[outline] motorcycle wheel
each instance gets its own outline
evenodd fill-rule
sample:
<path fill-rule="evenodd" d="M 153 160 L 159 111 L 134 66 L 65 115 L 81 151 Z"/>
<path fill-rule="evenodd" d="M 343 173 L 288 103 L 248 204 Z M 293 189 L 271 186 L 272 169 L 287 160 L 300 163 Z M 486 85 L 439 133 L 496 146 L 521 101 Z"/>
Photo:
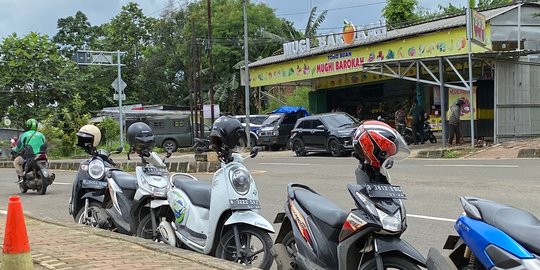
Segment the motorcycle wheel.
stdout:
<path fill-rule="evenodd" d="M 236 262 L 240 264 L 249 266 L 255 268 L 269 270 L 273 262 L 273 258 L 270 252 L 271 247 L 273 246 L 271 237 L 268 233 L 259 228 L 253 227 L 248 227 L 240 226 L 239 228 L 240 240 L 243 253 L 249 253 L 241 256 L 237 256 L 236 249 L 234 231 L 232 227 L 222 236 L 216 251 L 216 256 L 223 259 Z M 255 237 L 257 241 L 253 243 Z M 262 257 L 258 256 L 263 253 Z"/>
<path fill-rule="evenodd" d="M 23 194 L 26 193 L 28 190 L 28 188 L 25 184 L 21 183 L 19 184 L 19 188 L 22 194 L 23 192 Z"/>
<path fill-rule="evenodd" d="M 437 141 L 436 137 L 432 134 L 430 134 L 429 137 L 429 141 L 432 143 L 437 143 Z"/>
<path fill-rule="evenodd" d="M 153 237 L 152 226 L 151 217 L 150 213 L 147 213 L 141 220 L 137 229 L 137 236 L 141 238 L 148 239 L 152 239 Z M 157 217 L 156 218 L 156 226 L 160 225 L 159 224 L 159 221 Z"/>
<path fill-rule="evenodd" d="M 41 179 L 41 183 L 42 183 L 41 187 L 37 190 L 40 195 L 42 195 L 46 194 L 47 189 L 49 180 L 45 178 L 44 177 L 41 171 L 38 171 L 37 174 L 38 178 Z"/>
<path fill-rule="evenodd" d="M 406 259 L 399 257 L 392 256 L 384 257 L 383 255 L 383 261 L 384 269 L 410 270 L 420 270 L 420 269 L 417 265 L 410 261 Z M 377 266 L 375 258 L 372 258 L 365 263 L 361 265 L 359 265 L 358 270 L 376 270 Z"/>
<path fill-rule="evenodd" d="M 296 256 L 295 256 L 298 252 L 298 251 L 295 240 L 293 231 L 289 231 L 283 238 L 281 242 L 287 249 L 287 251 L 292 258 L 296 259 Z M 296 264 L 294 268 L 295 269 L 297 269 Z"/>
<path fill-rule="evenodd" d="M 84 207 L 81 208 L 75 218 L 75 221 L 80 224 L 87 225 L 94 227 L 99 228 L 103 226 L 103 224 L 107 222 L 107 215 L 106 210 L 102 208 L 100 203 L 94 201 L 89 203 L 88 208 L 89 212 L 93 214 L 90 218 L 89 216 L 90 221 L 86 220 L 83 219 L 84 209 Z"/>

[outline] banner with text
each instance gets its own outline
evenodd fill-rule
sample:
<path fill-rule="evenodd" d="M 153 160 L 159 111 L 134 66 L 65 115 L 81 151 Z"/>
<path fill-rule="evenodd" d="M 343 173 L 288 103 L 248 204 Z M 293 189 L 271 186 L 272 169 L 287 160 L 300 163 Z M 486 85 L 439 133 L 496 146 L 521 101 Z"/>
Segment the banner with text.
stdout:
<path fill-rule="evenodd" d="M 312 79 L 361 71 L 364 63 L 368 63 L 396 59 L 414 59 L 418 58 L 442 56 L 466 54 L 466 28 L 457 28 L 403 39 L 374 44 L 370 44 L 325 54 L 295 59 L 280 63 L 250 68 L 250 87 L 256 87 Z M 487 50 L 474 44 L 472 52 L 482 52 Z M 361 83 L 361 75 L 356 78 L 351 78 L 353 83 Z M 491 47 L 491 41 L 486 39 L 486 47 Z M 489 38 L 489 26 L 486 30 Z"/>

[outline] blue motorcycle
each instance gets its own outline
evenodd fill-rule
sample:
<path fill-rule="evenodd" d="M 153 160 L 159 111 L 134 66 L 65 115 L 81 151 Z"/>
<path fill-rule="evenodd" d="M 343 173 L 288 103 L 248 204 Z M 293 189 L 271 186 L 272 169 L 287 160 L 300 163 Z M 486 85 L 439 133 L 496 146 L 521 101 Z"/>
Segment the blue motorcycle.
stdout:
<path fill-rule="evenodd" d="M 432 248 L 429 252 L 427 262 L 428 269 L 432 270 L 469 269 L 540 269 L 540 220 L 527 211 L 487 200 L 470 197 L 460 197 L 465 214 L 458 218 L 454 226 L 460 236 L 449 236 L 444 248 L 453 250 L 449 256 L 444 256 L 436 249 Z"/>

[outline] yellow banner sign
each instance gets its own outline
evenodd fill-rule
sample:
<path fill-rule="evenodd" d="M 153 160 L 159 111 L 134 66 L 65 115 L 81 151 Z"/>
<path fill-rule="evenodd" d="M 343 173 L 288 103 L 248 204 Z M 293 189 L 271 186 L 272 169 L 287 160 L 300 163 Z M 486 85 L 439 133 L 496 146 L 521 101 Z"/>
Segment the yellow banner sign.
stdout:
<path fill-rule="evenodd" d="M 412 59 L 430 57 L 467 54 L 466 28 L 457 28 L 441 32 L 437 32 L 419 36 L 347 49 L 325 54 L 291 60 L 285 62 L 250 68 L 250 85 L 254 87 L 278 84 L 325 77 L 356 72 L 361 71 L 364 63 L 397 59 Z M 487 50 L 474 44 L 472 52 L 482 52 Z M 361 77 L 354 78 L 350 76 L 351 83 L 361 83 Z M 486 47 L 491 47 L 491 40 L 486 40 Z M 485 29 L 489 31 L 489 27 Z"/>
<path fill-rule="evenodd" d="M 462 107 L 461 105 L 460 120 L 470 120 L 471 103 L 469 98 L 470 96 L 468 91 L 450 88 L 449 91 L 448 104 L 449 112 L 451 107 L 455 104 L 458 99 L 462 99 L 465 103 Z M 476 94 L 477 86 L 473 86 L 474 114 L 474 118 L 476 121 L 477 117 Z M 447 118 L 449 118 L 450 113 L 447 114 Z"/>

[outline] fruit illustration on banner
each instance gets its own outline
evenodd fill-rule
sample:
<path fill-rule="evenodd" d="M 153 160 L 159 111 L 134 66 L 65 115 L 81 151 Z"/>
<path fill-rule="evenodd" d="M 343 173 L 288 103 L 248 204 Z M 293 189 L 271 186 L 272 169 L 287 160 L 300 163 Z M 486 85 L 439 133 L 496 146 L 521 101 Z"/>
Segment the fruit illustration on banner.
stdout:
<path fill-rule="evenodd" d="M 344 20 L 344 25 L 342 33 L 343 40 L 345 44 L 352 44 L 355 38 L 356 32 L 355 26 L 351 23 L 346 20 Z"/>

